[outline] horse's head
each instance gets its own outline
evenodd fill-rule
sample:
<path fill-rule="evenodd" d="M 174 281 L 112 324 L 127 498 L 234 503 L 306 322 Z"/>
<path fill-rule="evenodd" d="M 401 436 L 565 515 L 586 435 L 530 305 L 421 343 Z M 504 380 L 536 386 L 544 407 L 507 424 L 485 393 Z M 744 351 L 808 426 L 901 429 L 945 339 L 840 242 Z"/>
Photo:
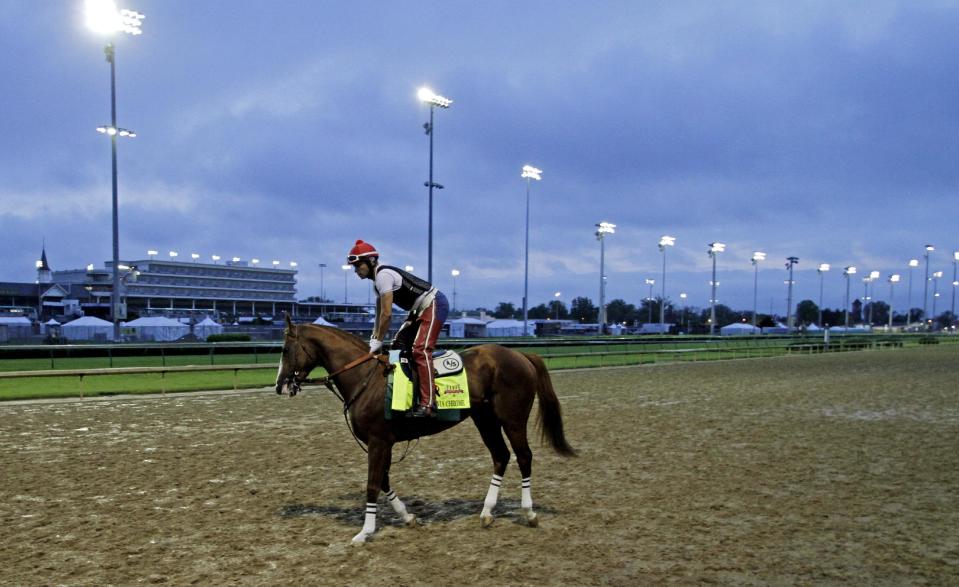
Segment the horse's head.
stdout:
<path fill-rule="evenodd" d="M 276 393 L 293 396 L 298 393 L 303 382 L 314 366 L 313 361 L 303 344 L 307 344 L 301 337 L 298 331 L 298 327 L 294 325 L 287 313 L 283 347 L 275 385 Z"/>

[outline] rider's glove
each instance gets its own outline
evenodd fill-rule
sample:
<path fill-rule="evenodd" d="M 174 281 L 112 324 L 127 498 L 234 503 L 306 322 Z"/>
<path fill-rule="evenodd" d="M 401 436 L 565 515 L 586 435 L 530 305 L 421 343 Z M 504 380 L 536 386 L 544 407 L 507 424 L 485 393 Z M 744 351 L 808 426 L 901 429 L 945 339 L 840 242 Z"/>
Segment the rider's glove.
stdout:
<path fill-rule="evenodd" d="M 375 337 L 371 337 L 369 342 L 369 346 L 370 350 L 369 352 L 374 354 L 382 349 L 383 345 L 382 341 Z"/>

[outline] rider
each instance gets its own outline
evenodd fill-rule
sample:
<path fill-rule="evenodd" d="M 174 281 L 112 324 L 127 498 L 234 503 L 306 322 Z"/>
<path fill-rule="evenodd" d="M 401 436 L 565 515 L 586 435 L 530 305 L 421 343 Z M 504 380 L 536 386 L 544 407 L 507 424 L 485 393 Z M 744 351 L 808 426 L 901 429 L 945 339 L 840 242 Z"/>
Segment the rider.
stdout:
<path fill-rule="evenodd" d="M 379 264 L 379 253 L 372 245 L 358 239 L 346 259 L 360 279 L 372 279 L 377 296 L 376 322 L 369 342 L 371 354 L 382 350 L 382 342 L 389 329 L 393 303 L 409 312 L 409 316 L 394 337 L 394 345 L 402 336 L 412 338 L 412 357 L 418 380 L 418 403 L 412 415 L 416 417 L 430 417 L 434 415 L 433 397 L 434 383 L 432 356 L 435 344 L 448 313 L 448 301 L 443 293 L 426 281 L 396 267 Z"/>

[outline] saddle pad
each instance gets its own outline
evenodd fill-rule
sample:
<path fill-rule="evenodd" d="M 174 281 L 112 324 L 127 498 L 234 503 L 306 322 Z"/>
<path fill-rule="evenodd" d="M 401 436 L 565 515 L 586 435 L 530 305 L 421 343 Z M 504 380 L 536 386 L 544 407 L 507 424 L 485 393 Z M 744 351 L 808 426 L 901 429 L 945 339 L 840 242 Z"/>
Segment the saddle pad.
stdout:
<path fill-rule="evenodd" d="M 470 404 L 467 374 L 460 361 L 460 368 L 456 374 L 437 377 L 434 382 L 438 390 L 436 401 L 438 410 L 461 409 L 468 409 Z M 397 363 L 391 374 L 392 395 L 389 408 L 394 411 L 408 411 L 412 406 L 414 391 L 412 382 Z"/>

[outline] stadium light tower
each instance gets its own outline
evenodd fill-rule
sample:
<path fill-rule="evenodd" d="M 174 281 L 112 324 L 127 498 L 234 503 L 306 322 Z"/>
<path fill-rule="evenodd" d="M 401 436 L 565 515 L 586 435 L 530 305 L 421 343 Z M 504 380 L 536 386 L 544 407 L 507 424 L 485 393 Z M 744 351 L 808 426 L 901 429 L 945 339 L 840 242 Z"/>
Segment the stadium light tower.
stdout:
<path fill-rule="evenodd" d="M 849 266 L 844 268 L 843 274 L 846 280 L 845 307 L 845 318 L 844 323 L 847 330 L 849 327 L 849 304 L 850 282 L 850 276 L 856 274 L 856 267 L 852 266 Z"/>
<path fill-rule="evenodd" d="M 820 289 L 818 319 L 817 325 L 821 328 L 823 327 L 822 315 L 823 299 L 823 290 L 824 274 L 829 271 L 831 267 L 830 264 L 823 263 L 818 266 L 817 271 L 820 278 Z"/>
<path fill-rule="evenodd" d="M 151 250 L 153 249 L 149 250 L 148 249 L 147 253 L 150 259 L 153 260 L 158 253 L 158 251 L 156 250 Z"/>
<path fill-rule="evenodd" d="M 957 280 L 957 264 L 959 264 L 959 251 L 954 251 L 953 268 L 953 274 L 951 304 L 951 311 L 954 322 L 956 318 L 955 314 L 956 310 L 955 306 L 956 294 L 956 288 L 959 287 L 959 280 Z"/>
<path fill-rule="evenodd" d="M 660 334 L 665 334 L 665 295 L 666 273 L 666 248 L 675 245 L 675 237 L 663 235 L 659 242 L 658 247 L 662 254 L 663 267 L 662 271 L 661 290 L 660 319 Z"/>
<path fill-rule="evenodd" d="M 712 270 L 710 306 L 711 310 L 710 315 L 710 335 L 715 335 L 715 325 L 716 319 L 715 308 L 717 283 L 716 278 L 716 257 L 718 253 L 724 252 L 726 244 L 718 242 L 709 243 L 709 248 L 707 252 L 712 261 Z"/>
<path fill-rule="evenodd" d="M 554 319 L 558 321 L 559 307 L 560 303 L 560 299 L 562 293 L 558 291 L 553 294 L 555 299 L 553 304 L 554 306 L 555 315 Z"/>
<path fill-rule="evenodd" d="M 595 235 L 601 246 L 600 271 L 600 284 L 598 322 L 600 334 L 605 333 L 606 316 L 605 299 L 605 287 L 606 283 L 605 266 L 605 236 L 608 234 L 614 234 L 616 225 L 608 222 L 603 221 L 595 225 L 596 229 Z"/>
<path fill-rule="evenodd" d="M 798 257 L 792 256 L 787 258 L 785 266 L 789 272 L 787 302 L 787 330 L 791 333 L 793 329 L 793 320 L 792 297 L 794 281 L 793 276 L 794 266 L 799 261 Z"/>
<path fill-rule="evenodd" d="M 911 315 L 912 303 L 911 298 L 912 294 L 913 274 L 913 269 L 919 266 L 919 259 L 912 259 L 908 262 L 909 270 L 909 279 L 907 307 L 907 316 L 906 327 L 908 328 L 911 324 Z"/>
<path fill-rule="evenodd" d="M 875 270 L 870 272 L 868 277 L 863 279 L 866 287 L 865 301 L 869 302 L 868 311 L 868 316 L 867 323 L 871 328 L 873 324 L 872 322 L 873 314 L 873 301 L 872 299 L 875 294 L 875 288 L 873 285 L 873 296 L 870 296 L 869 291 L 869 285 L 880 278 L 880 272 Z"/>
<path fill-rule="evenodd" d="M 524 330 L 524 337 L 528 332 L 528 284 L 529 238 L 530 191 L 530 186 L 531 180 L 541 180 L 542 170 L 529 165 L 524 165 L 522 168 L 521 178 L 526 179 L 526 209 L 525 232 L 525 253 L 524 276 L 523 312 Z"/>
<path fill-rule="evenodd" d="M 348 304 L 348 279 L 347 279 L 349 271 L 351 267 L 348 263 L 341 266 L 341 267 L 344 272 L 344 304 Z"/>
<path fill-rule="evenodd" d="M 683 316 L 686 320 L 686 329 L 687 335 L 689 330 L 689 320 L 687 310 L 687 297 L 688 297 L 686 292 L 681 292 L 680 297 L 683 309 Z M 680 322 L 680 328 L 682 325 L 682 318 Z"/>
<path fill-rule="evenodd" d="M 447 109 L 451 106 L 452 100 L 437 94 L 427 87 L 421 87 L 418 91 L 417 95 L 420 101 L 428 105 L 430 109 L 430 120 L 423 125 L 425 132 L 429 137 L 429 176 L 427 184 L 429 197 L 428 242 L 428 281 L 432 284 L 432 277 L 433 205 L 433 188 L 442 189 L 442 185 L 436 184 L 433 179 L 434 123 L 434 111 L 436 107 Z"/>
<path fill-rule="evenodd" d="M 757 314 L 758 292 L 758 264 L 766 259 L 766 253 L 759 251 L 755 251 L 751 258 L 751 263 L 754 267 L 754 297 L 752 321 L 752 326 L 757 328 Z"/>
<path fill-rule="evenodd" d="M 932 278 L 934 286 L 934 292 L 932 298 L 932 314 L 928 321 L 931 329 L 936 316 L 937 300 L 940 295 L 938 291 L 938 285 L 939 281 L 943 276 L 943 271 L 937 271 L 933 273 Z"/>
<path fill-rule="evenodd" d="M 133 138 L 137 135 L 130 130 L 117 127 L 116 104 L 116 91 L 115 48 L 112 40 L 105 45 L 104 52 L 106 59 L 110 64 L 111 94 L 111 122 L 109 126 L 99 126 L 97 131 L 111 138 L 112 184 L 112 246 L 113 250 L 111 312 L 113 324 L 113 340 L 120 341 L 120 322 L 121 317 L 119 259 L 117 143 L 117 136 Z M 141 25 L 144 15 L 130 10 L 118 10 L 113 0 L 87 0 L 85 6 L 87 27 L 96 33 L 105 35 L 112 39 L 115 34 L 121 32 L 136 36 L 142 34 Z M 124 308 L 122 319 L 127 316 Z"/>
<path fill-rule="evenodd" d="M 900 274 L 893 274 L 889 276 L 888 280 L 890 287 L 890 292 L 888 324 L 888 329 L 891 331 L 893 323 L 894 295 L 894 285 L 900 281 Z"/>
<path fill-rule="evenodd" d="M 653 294 L 653 287 L 655 283 L 655 279 L 647 278 L 645 280 L 645 284 L 649 286 L 649 295 L 647 299 L 648 303 L 648 323 L 652 324 L 652 316 Z"/>
<path fill-rule="evenodd" d="M 457 305 L 456 300 L 456 277 L 460 275 L 460 271 L 455 268 L 451 270 L 452 284 L 453 306 L 453 312 L 455 313 Z M 525 328 L 525 321 L 524 324 L 524 336 L 526 331 Z"/>
<path fill-rule="evenodd" d="M 925 247 L 924 257 L 925 261 L 924 297 L 923 302 L 923 320 L 928 321 L 927 307 L 928 295 L 928 284 L 930 279 L 929 272 L 929 259 L 930 255 L 935 249 L 933 245 L 927 244 Z"/>

